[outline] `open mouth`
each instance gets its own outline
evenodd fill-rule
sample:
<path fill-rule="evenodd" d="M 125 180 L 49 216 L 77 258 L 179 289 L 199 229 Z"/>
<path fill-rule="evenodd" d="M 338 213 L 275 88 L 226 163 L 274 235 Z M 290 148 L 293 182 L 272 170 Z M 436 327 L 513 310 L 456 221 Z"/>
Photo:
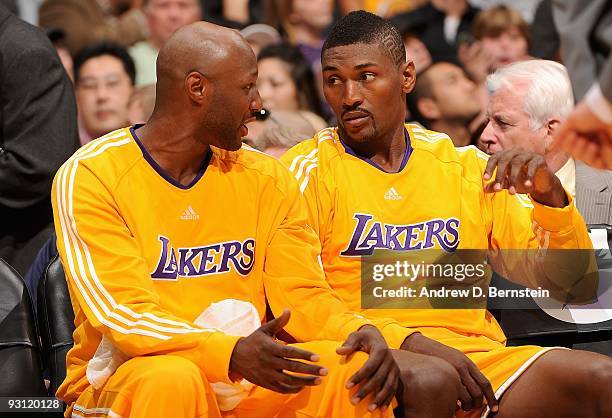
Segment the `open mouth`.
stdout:
<path fill-rule="evenodd" d="M 248 134 L 248 128 L 245 123 L 240 126 L 239 132 L 240 130 L 240 136 L 242 137 L 246 137 Z"/>
<path fill-rule="evenodd" d="M 247 124 L 256 120 L 256 118 L 255 116 L 251 116 L 246 119 L 243 122 L 239 129 L 241 138 L 242 137 L 244 137 L 248 135 L 248 129 Z"/>

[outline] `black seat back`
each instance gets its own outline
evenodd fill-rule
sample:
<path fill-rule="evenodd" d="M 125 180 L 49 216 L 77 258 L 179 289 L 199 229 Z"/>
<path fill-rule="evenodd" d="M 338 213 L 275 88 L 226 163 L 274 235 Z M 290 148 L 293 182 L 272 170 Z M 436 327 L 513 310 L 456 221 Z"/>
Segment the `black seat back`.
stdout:
<path fill-rule="evenodd" d="M 15 270 L 0 258 L 0 397 L 33 396 L 48 396 L 42 377 L 42 372 L 39 341 L 36 326 L 36 322 L 29 294 L 24 281 Z"/>
<path fill-rule="evenodd" d="M 38 322 L 43 345 L 45 362 L 50 374 L 50 392 L 53 396 L 66 375 L 66 354 L 73 345 L 74 315 L 64 271 L 59 257 L 56 253 L 47 266 L 38 287 Z"/>
<path fill-rule="evenodd" d="M 521 303 L 531 305 L 515 310 L 500 310 L 494 313 L 508 340 L 508 346 L 530 344 L 548 346 L 562 346 L 596 352 L 612 356 L 612 320 L 588 324 L 580 324 L 565 322 L 551 316 L 540 308 L 530 297 Z M 612 264 L 609 251 L 595 250 L 600 273 L 600 280 L 608 280 L 612 273 Z M 495 274 L 490 285 L 504 289 L 520 289 L 524 287 L 510 282 Z M 589 230 L 599 229 L 607 232 L 608 246 L 612 249 L 612 225 L 588 225 Z M 604 305 L 605 308 L 611 308 Z"/>

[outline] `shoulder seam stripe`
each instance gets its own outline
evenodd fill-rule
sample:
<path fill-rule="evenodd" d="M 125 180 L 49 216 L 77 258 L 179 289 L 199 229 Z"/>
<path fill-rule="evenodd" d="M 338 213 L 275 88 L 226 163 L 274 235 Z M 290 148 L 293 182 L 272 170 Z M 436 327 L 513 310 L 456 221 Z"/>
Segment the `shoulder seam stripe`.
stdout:
<path fill-rule="evenodd" d="M 204 332 L 209 330 L 194 328 L 185 323 L 158 317 L 149 313 L 139 314 L 124 306 L 116 303 L 101 283 L 95 271 L 88 248 L 79 235 L 76 226 L 76 222 L 72 213 L 72 196 L 77 166 L 80 160 L 95 157 L 110 147 L 123 146 L 132 140 L 127 138 L 114 141 L 109 137 L 89 144 L 82 148 L 79 153 L 60 169 L 58 174 L 57 199 L 57 209 L 64 238 L 62 242 L 65 247 L 69 270 L 77 286 L 97 319 L 103 324 L 110 328 L 126 334 L 137 334 L 165 340 L 171 338 L 162 332 L 173 333 Z M 131 321 L 109 309 L 101 296 L 105 296 L 107 300 L 113 308 L 134 317 L 138 321 Z M 179 329 L 160 326 L 139 318 L 147 318 L 160 323 L 183 327 Z M 83 257 L 85 257 L 89 270 L 98 290 L 92 285 L 86 271 Z M 110 320 L 112 318 L 133 328 L 128 329 Z M 143 325 L 161 332 L 150 331 L 136 326 Z M 96 302 L 108 317 L 108 319 L 99 311 Z M 75 256 L 81 276 L 77 271 L 74 258 Z M 87 286 L 92 296 L 86 290 L 83 283 Z M 119 135 L 119 139 L 128 135 Z M 75 246 L 72 254 L 71 245 Z M 92 302 L 94 297 L 96 303 Z"/>
<path fill-rule="evenodd" d="M 307 186 L 309 181 L 309 177 L 311 170 L 317 167 L 317 163 L 311 163 L 305 171 L 304 179 L 300 185 L 300 192 L 303 194 Z"/>
<path fill-rule="evenodd" d="M 290 171 L 293 172 L 295 171 L 295 168 L 299 160 L 303 158 L 306 159 L 311 159 L 318 152 L 318 148 L 316 148 L 306 155 L 302 154 L 298 155 L 293 159 L 291 164 L 289 168 Z"/>

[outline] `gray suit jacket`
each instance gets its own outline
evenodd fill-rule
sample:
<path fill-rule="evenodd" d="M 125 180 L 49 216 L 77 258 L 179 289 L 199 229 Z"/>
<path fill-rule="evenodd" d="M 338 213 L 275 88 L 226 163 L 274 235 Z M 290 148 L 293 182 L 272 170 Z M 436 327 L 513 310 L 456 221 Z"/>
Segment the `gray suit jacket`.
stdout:
<path fill-rule="evenodd" d="M 567 68 L 572 82 L 576 101 L 581 100 L 592 84 L 598 79 L 603 95 L 612 103 L 612 51 L 612 0 L 553 0 L 553 15 L 559 36 L 561 47 L 561 57 L 564 64 Z"/>
<path fill-rule="evenodd" d="M 20 20 L 0 3 L 0 257 L 10 264 L 22 275 L 26 272 L 40 248 L 48 238 L 52 230 L 51 189 L 52 180 L 58 168 L 76 150 L 78 142 L 76 104 L 72 85 L 51 42 L 42 30 Z"/>
<path fill-rule="evenodd" d="M 612 225 L 612 171 L 595 169 L 583 163 L 576 161 L 576 197 L 575 202 L 578 209 L 584 219 L 586 224 L 605 224 Z"/>

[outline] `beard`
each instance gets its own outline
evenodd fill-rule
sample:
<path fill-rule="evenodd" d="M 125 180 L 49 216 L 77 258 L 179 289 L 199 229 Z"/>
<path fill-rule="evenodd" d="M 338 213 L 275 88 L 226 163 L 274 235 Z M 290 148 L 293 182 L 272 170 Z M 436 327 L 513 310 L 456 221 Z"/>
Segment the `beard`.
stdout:
<path fill-rule="evenodd" d="M 341 121 L 338 121 L 338 128 L 339 134 L 341 139 L 355 143 L 368 143 L 374 141 L 379 135 L 379 130 L 375 121 L 371 115 L 370 116 L 372 121 L 370 126 L 362 128 L 357 134 L 349 134 L 347 130 L 344 127 Z"/>
<path fill-rule="evenodd" d="M 235 122 L 231 119 L 227 117 L 212 115 L 208 114 L 205 129 L 208 135 L 212 135 L 215 139 L 213 145 L 219 148 L 229 151 L 237 151 L 242 145 L 242 139 L 240 135 L 240 128 L 242 123 Z"/>

